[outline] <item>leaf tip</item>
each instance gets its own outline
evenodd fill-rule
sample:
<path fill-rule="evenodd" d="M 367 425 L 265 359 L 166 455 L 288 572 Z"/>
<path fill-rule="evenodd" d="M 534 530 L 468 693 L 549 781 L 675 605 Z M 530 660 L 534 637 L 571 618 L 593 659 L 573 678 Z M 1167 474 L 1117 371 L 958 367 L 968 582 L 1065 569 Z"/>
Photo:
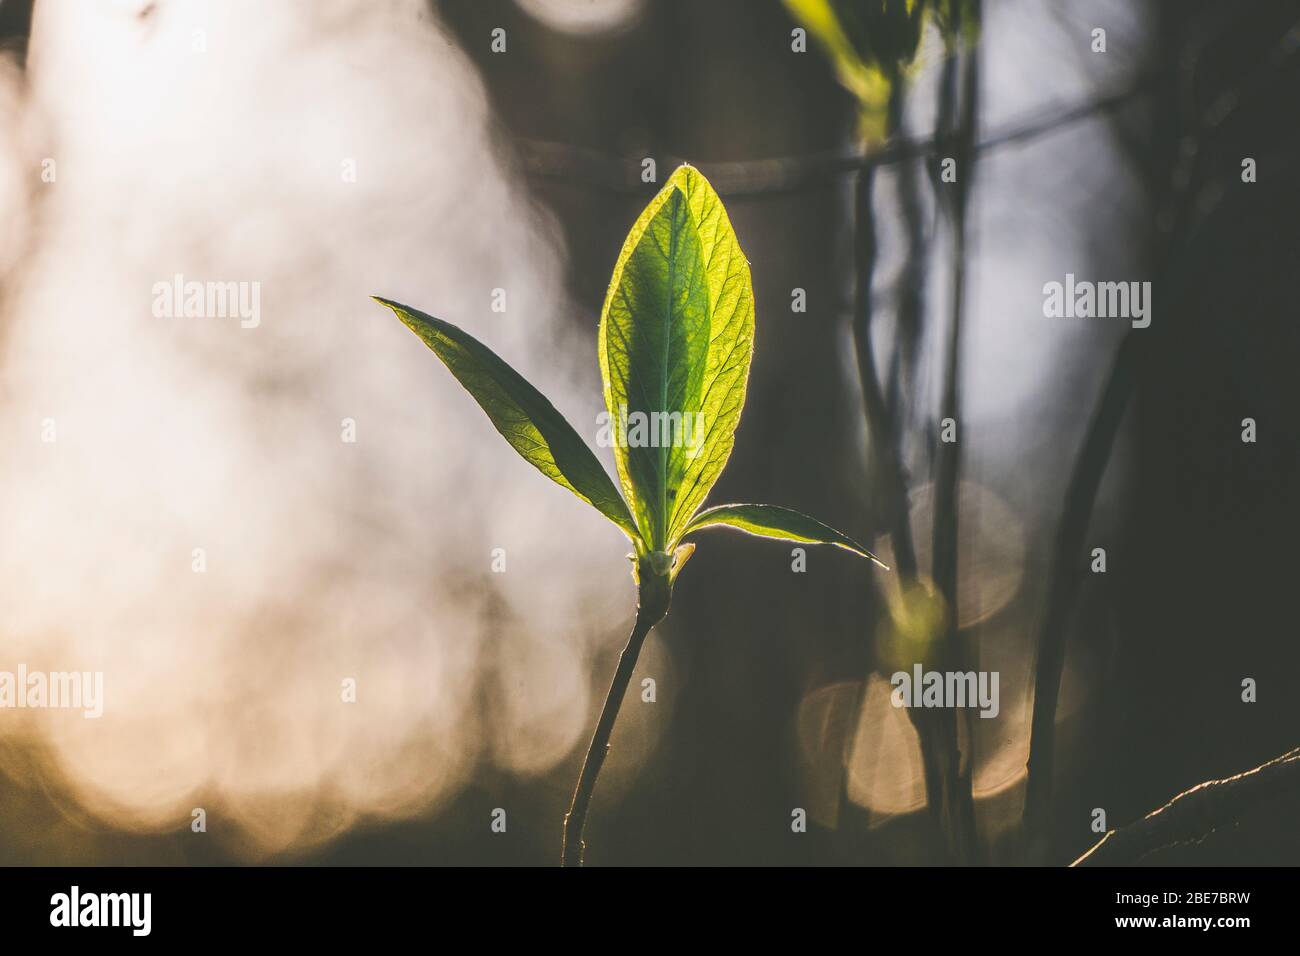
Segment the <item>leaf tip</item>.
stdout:
<path fill-rule="evenodd" d="M 717 194 L 712 185 L 699 169 L 688 162 L 683 162 L 674 171 L 669 180 L 669 184 L 679 190 L 685 195 L 689 195 L 693 188 L 699 185 L 707 187 L 708 191 Z"/>

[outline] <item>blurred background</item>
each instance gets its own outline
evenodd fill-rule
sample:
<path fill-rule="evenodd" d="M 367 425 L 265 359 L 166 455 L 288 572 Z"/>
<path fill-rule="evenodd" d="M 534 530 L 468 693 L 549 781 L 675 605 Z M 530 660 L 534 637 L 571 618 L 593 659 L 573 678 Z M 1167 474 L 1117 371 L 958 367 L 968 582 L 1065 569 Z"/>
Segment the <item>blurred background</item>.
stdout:
<path fill-rule="evenodd" d="M 809 548 L 802 572 L 783 543 L 706 535 L 638 665 L 586 828 L 590 865 L 1067 863 L 1094 842 L 1093 808 L 1120 826 L 1201 781 L 1245 770 L 1300 744 L 1300 653 L 1294 607 L 1299 336 L 1294 285 L 1300 255 L 1300 10 L 1292 0 L 998 0 L 933 5 L 875 127 L 816 30 L 798 52 L 792 33 L 816 4 L 723 0 L 105 0 L 0 0 L 0 670 L 103 671 L 105 713 L 0 709 L 0 863 L 540 864 L 559 861 L 561 819 L 636 603 L 621 535 L 519 461 L 425 348 L 368 297 L 379 293 L 444 317 L 480 337 L 547 394 L 593 444 L 601 400 L 594 337 L 613 262 L 631 222 L 679 161 L 697 165 L 722 195 L 755 277 L 757 351 L 734 455 L 711 500 L 773 501 L 812 512 L 916 571 L 884 574 L 837 550 Z M 957 730 L 977 844 L 954 850 L 927 804 L 926 729 L 889 704 L 889 678 L 917 639 L 1000 675 L 1000 714 Z M 1295 795 L 1280 795 L 1199 844 L 1157 853 L 1148 862 L 1279 864 L 1300 862 Z M 1043 285 L 1066 277 L 1153 283 L 1152 325 L 1043 316 Z M 259 285 L 261 322 L 155 317 L 152 288 L 175 277 Z M 1060 694 L 1038 717 L 1055 757 L 1025 810 L 1035 686 L 1047 677 Z M 833 3 L 862 56 L 888 3 Z M 959 156 L 960 190 L 935 179 L 944 156 Z M 956 408 L 957 446 L 940 441 L 940 421 Z"/>

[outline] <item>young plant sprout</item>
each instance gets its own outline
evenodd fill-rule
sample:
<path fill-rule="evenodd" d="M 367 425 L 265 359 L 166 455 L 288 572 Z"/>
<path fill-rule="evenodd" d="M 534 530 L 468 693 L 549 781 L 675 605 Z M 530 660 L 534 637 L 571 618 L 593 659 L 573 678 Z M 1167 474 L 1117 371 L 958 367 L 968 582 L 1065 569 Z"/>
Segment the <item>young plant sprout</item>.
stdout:
<path fill-rule="evenodd" d="M 686 537 L 709 527 L 730 527 L 755 535 L 796 542 L 835 545 L 885 566 L 855 540 L 798 511 L 768 504 L 726 504 L 704 509 L 704 501 L 727 463 L 744 403 L 753 347 L 754 305 L 750 271 L 720 198 L 698 170 L 683 164 L 636 220 L 618 257 L 602 311 L 598 337 L 599 360 L 622 496 L 588 445 L 540 392 L 482 343 L 455 326 L 397 302 L 377 297 L 432 349 L 477 402 L 510 445 L 541 472 L 599 510 L 633 542 L 632 573 L 638 589 L 637 617 L 610 687 L 564 823 L 562 865 L 582 865 L 584 823 L 595 783 L 608 750 L 613 727 L 645 637 L 667 614 L 675 581 L 695 548 Z M 681 422 L 702 422 L 699 441 L 682 441 L 689 430 Z"/>

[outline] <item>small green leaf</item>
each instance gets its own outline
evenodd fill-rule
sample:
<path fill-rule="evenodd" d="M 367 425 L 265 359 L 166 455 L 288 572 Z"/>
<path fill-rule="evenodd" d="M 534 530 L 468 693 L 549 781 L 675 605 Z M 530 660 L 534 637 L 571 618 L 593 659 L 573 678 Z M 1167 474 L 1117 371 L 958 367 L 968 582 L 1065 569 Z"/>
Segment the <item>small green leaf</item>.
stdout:
<path fill-rule="evenodd" d="M 846 535 L 823 524 L 814 518 L 788 508 L 764 504 L 726 504 L 707 509 L 696 516 L 687 527 L 686 533 L 716 526 L 732 527 L 753 535 L 798 542 L 835 545 L 871 560 L 887 571 L 887 566 L 863 546 Z"/>
<path fill-rule="evenodd" d="M 486 413 L 498 431 L 521 456 L 548 477 L 594 506 L 623 530 L 634 543 L 641 539 L 626 505 L 602 465 L 573 428 L 542 394 L 484 344 L 454 325 L 404 305 L 376 296 L 375 300 L 390 308 L 441 360 Z"/>
<path fill-rule="evenodd" d="M 634 223 L 616 263 L 602 313 L 598 343 L 600 364 L 620 481 L 651 551 L 671 551 L 691 516 L 703 502 L 729 458 L 743 405 L 753 347 L 754 307 L 750 270 L 719 197 L 698 170 L 682 165 Z"/>

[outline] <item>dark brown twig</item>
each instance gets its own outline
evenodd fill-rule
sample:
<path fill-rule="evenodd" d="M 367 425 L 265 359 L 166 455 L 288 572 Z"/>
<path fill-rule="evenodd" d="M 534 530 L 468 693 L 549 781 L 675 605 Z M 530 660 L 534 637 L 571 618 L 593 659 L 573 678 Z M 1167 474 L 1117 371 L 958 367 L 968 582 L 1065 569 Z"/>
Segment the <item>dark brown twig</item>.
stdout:
<path fill-rule="evenodd" d="M 913 139 L 891 137 L 888 141 L 858 149 L 734 162 L 699 163 L 718 193 L 725 198 L 787 194 L 834 182 L 837 178 L 879 166 L 945 153 L 954 147 L 949 137 L 941 135 Z M 640 196 L 659 187 L 641 180 L 642 157 L 621 157 L 586 148 L 539 140 L 523 140 L 520 153 L 525 173 L 538 178 L 558 181 L 584 189 Z M 1150 89 L 1150 80 L 1143 78 L 1127 89 L 1063 108 L 1045 108 L 1020 121 L 997 128 L 972 147 L 976 154 L 1037 138 L 1079 122 L 1122 109 Z M 655 157 L 667 169 L 684 160 L 670 155 Z"/>
<path fill-rule="evenodd" d="M 1127 865 L 1136 862 L 1152 852 L 1180 844 L 1199 842 L 1219 827 L 1235 821 L 1255 806 L 1267 800 L 1300 792 L 1300 747 L 1252 769 L 1227 778 L 1207 781 L 1179 794 L 1163 806 L 1133 824 L 1108 831 L 1097 844 L 1073 862 L 1071 866 Z"/>

